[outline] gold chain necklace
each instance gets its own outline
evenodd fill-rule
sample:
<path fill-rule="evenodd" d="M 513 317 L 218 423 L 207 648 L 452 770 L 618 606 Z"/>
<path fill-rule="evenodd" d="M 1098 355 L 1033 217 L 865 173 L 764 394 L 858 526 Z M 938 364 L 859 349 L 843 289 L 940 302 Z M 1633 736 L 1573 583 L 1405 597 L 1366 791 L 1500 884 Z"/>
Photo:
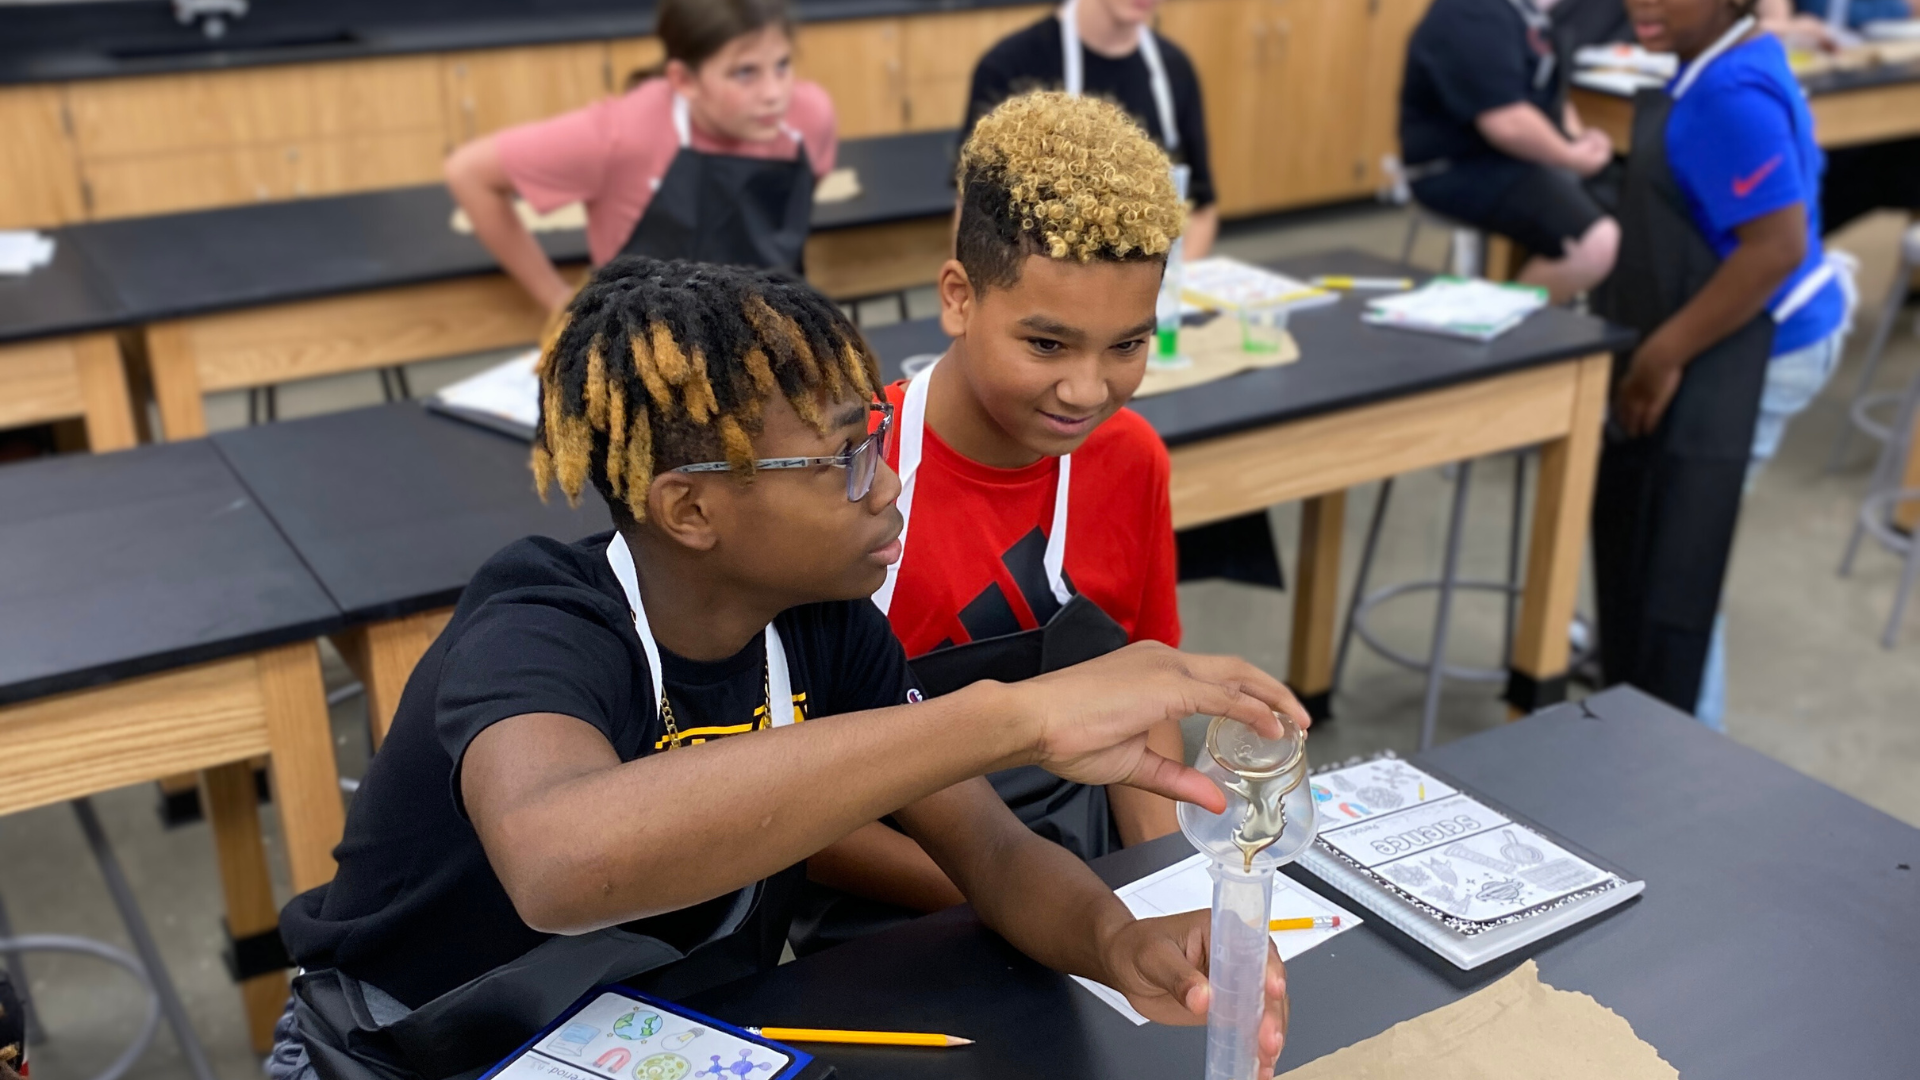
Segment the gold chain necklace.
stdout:
<path fill-rule="evenodd" d="M 668 752 L 681 744 L 681 737 L 673 711 L 664 689 L 664 677 L 660 701 L 660 712 L 666 728 L 668 740 L 667 747 Z M 765 708 L 766 724 L 772 725 L 774 717 L 771 694 L 770 659 L 763 663 L 763 688 L 766 703 Z"/>

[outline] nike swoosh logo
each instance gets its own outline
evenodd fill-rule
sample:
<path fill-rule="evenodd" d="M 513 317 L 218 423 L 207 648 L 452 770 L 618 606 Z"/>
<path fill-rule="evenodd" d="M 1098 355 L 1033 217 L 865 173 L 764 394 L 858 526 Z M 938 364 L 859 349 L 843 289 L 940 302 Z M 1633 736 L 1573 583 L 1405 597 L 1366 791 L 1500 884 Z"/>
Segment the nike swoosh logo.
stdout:
<path fill-rule="evenodd" d="M 1738 198 L 1745 198 L 1781 164 L 1784 155 L 1776 155 L 1746 177 L 1734 177 L 1732 181 L 1733 194 Z"/>

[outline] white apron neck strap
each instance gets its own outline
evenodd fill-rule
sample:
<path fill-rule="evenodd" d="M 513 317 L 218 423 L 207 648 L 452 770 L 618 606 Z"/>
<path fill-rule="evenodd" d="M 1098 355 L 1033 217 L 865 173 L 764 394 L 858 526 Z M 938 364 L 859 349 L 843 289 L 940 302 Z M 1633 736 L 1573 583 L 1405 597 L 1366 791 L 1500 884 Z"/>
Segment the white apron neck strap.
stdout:
<path fill-rule="evenodd" d="M 1165 149 L 1171 152 L 1180 146 L 1180 137 L 1175 115 L 1172 91 L 1160 50 L 1150 28 L 1143 24 L 1138 29 L 1138 46 L 1149 73 L 1150 86 L 1160 124 Z M 1059 9 L 1063 55 L 1063 89 L 1068 95 L 1077 97 L 1084 92 L 1084 56 L 1077 22 L 1078 0 L 1068 0 Z"/>
<path fill-rule="evenodd" d="M 1749 15 L 1741 18 L 1681 72 L 1671 91 L 1671 97 L 1677 101 L 1686 93 L 1710 64 L 1744 37 L 1756 24 L 1756 17 Z"/>
<path fill-rule="evenodd" d="M 680 148 L 684 149 L 691 146 L 690 105 L 684 97 L 675 92 L 673 98 L 672 117 Z"/>
<path fill-rule="evenodd" d="M 1084 67 L 1077 21 L 1078 0 L 1067 0 L 1057 12 L 1060 23 L 1063 53 L 1063 90 L 1070 96 L 1078 97 L 1084 90 Z"/>
<path fill-rule="evenodd" d="M 872 597 L 883 614 L 889 613 L 891 601 L 900 568 L 904 562 L 918 470 L 922 456 L 928 388 L 932 374 L 939 361 L 935 360 L 908 382 L 901 411 L 899 433 L 900 444 L 898 473 L 902 487 L 895 504 L 904 519 L 899 539 L 902 545 L 901 557 L 888 567 L 886 579 Z"/>
<path fill-rule="evenodd" d="M 657 719 L 664 690 L 664 676 L 659 648 L 640 599 L 635 563 L 623 535 L 616 532 L 607 549 L 607 561 L 622 587 L 647 663 L 652 684 L 653 704 Z M 790 668 L 782 640 L 776 628 L 770 623 L 765 630 L 768 700 L 772 726 L 782 726 L 792 723 L 795 715 L 792 699 Z"/>
<path fill-rule="evenodd" d="M 1073 595 L 1064 580 L 1064 561 L 1068 522 L 1071 458 L 1070 454 L 1058 458 L 1058 474 L 1055 501 L 1049 535 L 1043 557 L 1043 563 L 1050 587 L 1057 601 L 1064 607 Z"/>

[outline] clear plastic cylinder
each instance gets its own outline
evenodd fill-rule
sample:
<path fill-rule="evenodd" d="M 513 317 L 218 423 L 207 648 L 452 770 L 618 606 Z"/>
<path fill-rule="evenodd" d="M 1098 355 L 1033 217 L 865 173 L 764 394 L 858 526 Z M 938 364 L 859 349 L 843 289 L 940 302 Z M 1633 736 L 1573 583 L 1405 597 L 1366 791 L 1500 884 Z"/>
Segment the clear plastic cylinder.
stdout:
<path fill-rule="evenodd" d="M 1267 957 L 1268 927 L 1275 870 L 1269 865 L 1248 873 L 1230 862 L 1216 861 L 1211 869 L 1214 877 L 1211 946 L 1209 961 L 1211 992 L 1207 1032 L 1206 1080 L 1266 1080 L 1257 1076 L 1259 1030 L 1264 1011 L 1264 980 Z"/>
<path fill-rule="evenodd" d="M 1209 969 L 1212 997 L 1209 1005 L 1206 1080 L 1255 1080 L 1258 1060 L 1258 1032 L 1264 1013 L 1264 976 L 1269 949 L 1268 927 L 1275 871 L 1301 854 L 1316 834 L 1316 814 L 1307 777 L 1305 735 L 1284 716 L 1277 716 L 1282 731 L 1278 739 L 1265 739 L 1239 722 L 1217 717 L 1209 728 L 1206 749 L 1195 767 L 1219 788 L 1226 810 L 1217 814 L 1195 804 L 1182 803 L 1177 811 L 1184 836 L 1211 859 L 1214 883 Z"/>

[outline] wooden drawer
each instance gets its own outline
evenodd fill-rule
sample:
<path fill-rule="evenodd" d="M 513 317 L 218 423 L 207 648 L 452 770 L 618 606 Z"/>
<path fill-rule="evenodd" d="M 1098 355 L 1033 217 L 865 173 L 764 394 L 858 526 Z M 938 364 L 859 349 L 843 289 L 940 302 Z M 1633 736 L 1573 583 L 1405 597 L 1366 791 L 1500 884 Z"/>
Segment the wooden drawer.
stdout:
<path fill-rule="evenodd" d="M 429 56 L 285 66 L 227 72 L 184 74 L 75 83 L 68 90 L 76 147 L 82 160 L 281 143 L 294 140 L 443 126 L 438 60 Z"/>
<path fill-rule="evenodd" d="M 830 93 L 836 107 L 840 138 L 857 138 L 900 133 L 905 130 L 904 83 L 902 76 L 901 19 L 875 19 L 800 26 L 796 48 L 796 72 L 802 77 L 818 83 Z"/>
<path fill-rule="evenodd" d="M 210 208 L 293 197 L 296 156 L 292 147 L 230 147 L 226 148 L 108 159 L 86 163 L 85 170 L 94 219 L 106 219 Z"/>
<path fill-rule="evenodd" d="M 441 133 L 430 128 L 412 132 L 380 133 L 316 142 L 295 147 L 293 197 L 339 194 L 441 182 L 443 157 Z"/>
<path fill-rule="evenodd" d="M 49 86 L 30 86 L 0 91 L 0 132 L 5 132 L 6 152 L 0 155 L 0 228 L 57 226 L 84 218 L 84 209 L 78 171 L 63 129 L 61 88 Z"/>
<path fill-rule="evenodd" d="M 449 54 L 441 60 L 448 139 L 454 145 L 509 126 L 554 116 L 584 106 L 605 96 L 609 91 L 609 47 L 601 42 Z"/>
<path fill-rule="evenodd" d="M 382 133 L 278 145 L 242 147 L 107 159 L 86 164 L 96 219 L 146 215 L 437 182 L 441 174 L 443 135 L 436 127 L 409 132 Z"/>

